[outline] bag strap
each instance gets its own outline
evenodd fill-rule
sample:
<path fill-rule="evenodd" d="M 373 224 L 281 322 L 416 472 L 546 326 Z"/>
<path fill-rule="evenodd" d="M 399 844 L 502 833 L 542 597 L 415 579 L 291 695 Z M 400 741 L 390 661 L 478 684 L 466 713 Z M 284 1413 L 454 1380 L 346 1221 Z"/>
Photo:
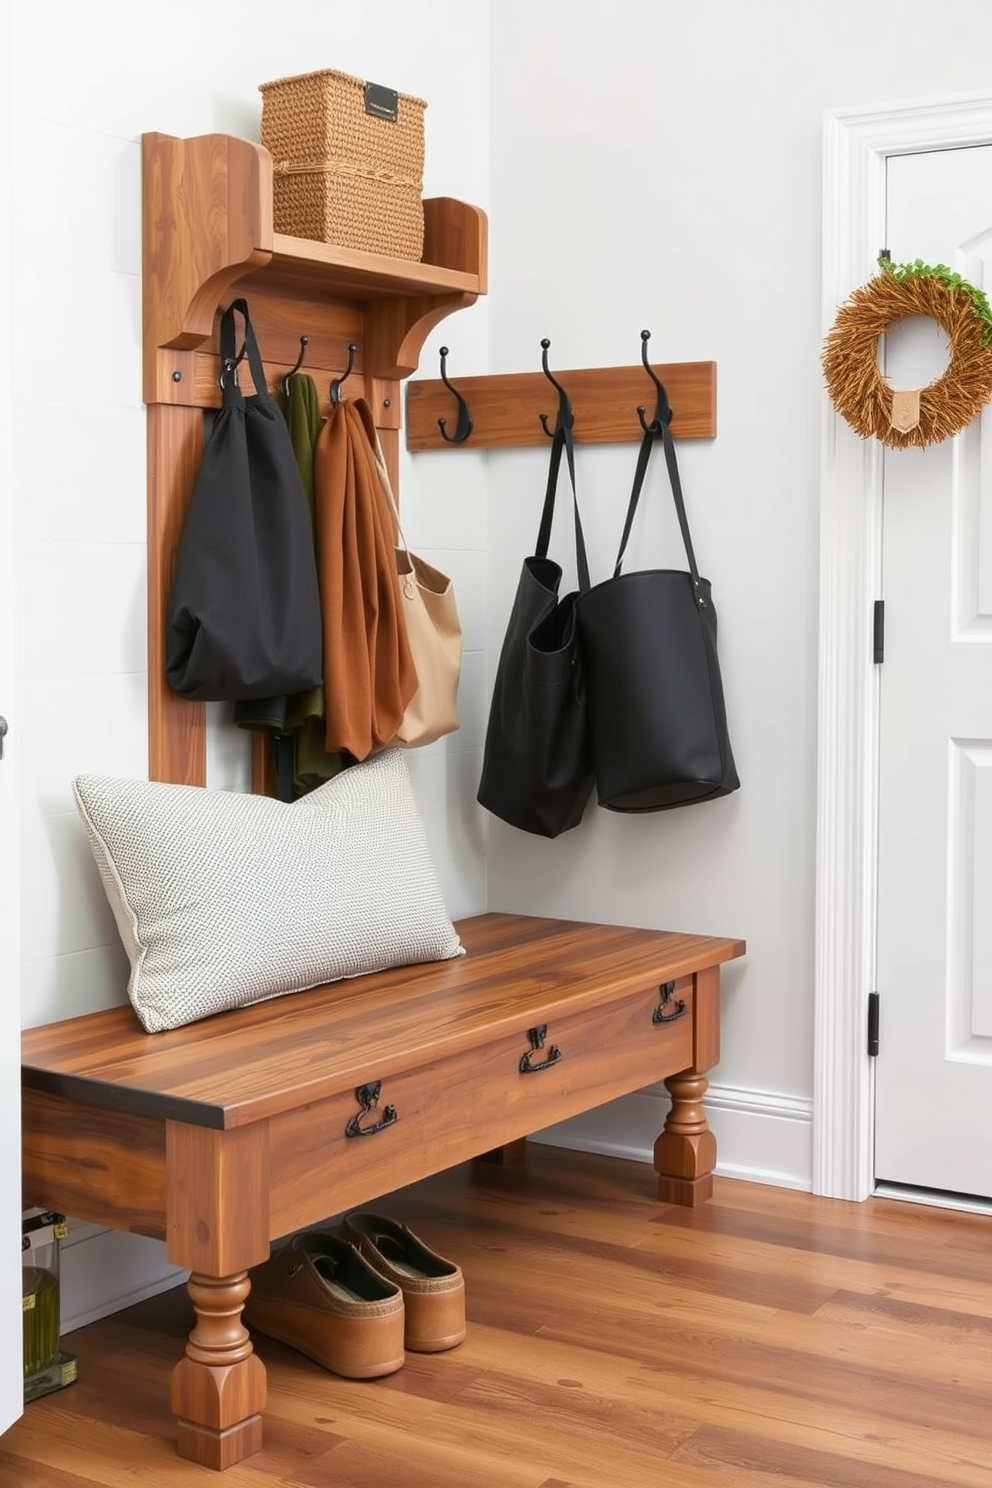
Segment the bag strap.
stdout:
<path fill-rule="evenodd" d="M 647 428 L 640 443 L 633 484 L 613 577 L 620 577 L 623 559 L 654 443 L 660 438 L 663 446 L 675 506 L 697 602 L 701 604 L 705 602 L 691 539 L 684 502 L 674 443 L 667 418 L 652 421 Z"/>
<path fill-rule="evenodd" d="M 574 448 L 571 426 L 567 421 L 559 420 L 556 425 L 553 436 L 546 492 L 535 550 L 537 558 L 546 558 L 549 548 L 562 453 L 565 453 L 573 500 L 577 572 L 579 588 L 584 591 L 591 587 L 586 548 L 577 499 L 575 475 Z"/>
<path fill-rule="evenodd" d="M 351 400 L 354 410 L 360 417 L 377 470 L 379 487 L 392 522 L 394 547 L 409 558 L 409 549 L 403 532 L 397 503 L 393 491 L 381 444 L 370 407 L 365 399 L 357 398 Z"/>
<path fill-rule="evenodd" d="M 232 386 L 237 386 L 237 365 L 246 353 L 257 395 L 269 397 L 265 379 L 264 367 L 250 319 L 247 301 L 243 297 L 233 301 L 222 314 L 220 329 L 220 352 L 221 364 L 220 385 L 225 391 Z M 244 346 L 241 353 L 236 353 L 235 318 L 237 312 L 244 318 Z"/>

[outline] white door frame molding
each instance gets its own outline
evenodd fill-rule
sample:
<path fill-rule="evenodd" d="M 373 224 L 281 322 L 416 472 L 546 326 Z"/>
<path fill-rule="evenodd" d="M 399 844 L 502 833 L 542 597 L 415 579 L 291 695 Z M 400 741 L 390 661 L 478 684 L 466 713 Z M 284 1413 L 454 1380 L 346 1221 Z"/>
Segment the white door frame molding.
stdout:
<path fill-rule="evenodd" d="M 816 1194 L 861 1201 L 873 1192 L 873 1078 L 866 1046 L 867 998 L 873 988 L 876 944 L 878 676 L 872 657 L 872 607 L 881 583 L 882 445 L 858 437 L 836 413 L 824 391 L 821 427 L 820 581 L 813 1137 L 813 1187 Z M 828 112 L 824 124 L 822 331 L 826 336 L 840 303 L 876 272 L 879 250 L 891 246 L 895 260 L 913 255 L 912 246 L 885 243 L 886 160 L 891 155 L 992 144 L 992 93 L 984 92 L 930 100 Z"/>

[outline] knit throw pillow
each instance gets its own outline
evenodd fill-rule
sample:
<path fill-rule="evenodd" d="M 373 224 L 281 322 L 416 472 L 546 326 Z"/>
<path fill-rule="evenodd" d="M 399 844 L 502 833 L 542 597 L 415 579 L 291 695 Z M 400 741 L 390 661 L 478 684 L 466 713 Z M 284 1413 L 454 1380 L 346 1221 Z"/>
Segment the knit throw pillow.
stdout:
<path fill-rule="evenodd" d="M 85 774 L 73 780 L 75 798 L 131 968 L 127 993 L 144 1028 L 150 1033 L 175 1028 L 217 1013 L 326 983 L 396 966 L 445 959 L 464 953 L 443 901 L 402 752 L 388 749 L 348 769 L 291 805 L 262 796 Z"/>

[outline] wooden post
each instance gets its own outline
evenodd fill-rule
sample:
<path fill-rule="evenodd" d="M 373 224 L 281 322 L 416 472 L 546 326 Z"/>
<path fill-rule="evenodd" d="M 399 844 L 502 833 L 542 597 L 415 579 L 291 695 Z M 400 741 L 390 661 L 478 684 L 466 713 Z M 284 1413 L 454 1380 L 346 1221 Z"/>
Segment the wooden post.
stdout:
<path fill-rule="evenodd" d="M 658 1195 L 661 1201 L 691 1207 L 701 1204 L 711 1197 L 717 1144 L 707 1121 L 702 1103 L 708 1084 L 706 1076 L 693 1070 L 666 1078 L 664 1082 L 672 1098 L 672 1105 L 664 1129 L 654 1145 L 654 1166 L 659 1176 Z"/>
<path fill-rule="evenodd" d="M 185 1358 L 176 1365 L 171 1376 L 171 1407 L 177 1419 L 177 1454 L 219 1472 L 262 1449 L 262 1413 L 266 1406 L 267 1388 L 265 1367 L 254 1353 L 251 1339 L 241 1320 L 242 1309 L 251 1287 L 246 1271 L 219 1278 L 192 1273 L 186 1285 L 198 1319 L 188 1339 Z"/>
<path fill-rule="evenodd" d="M 250 1289 L 247 1268 L 269 1257 L 268 1127 L 265 1122 L 225 1131 L 171 1122 L 166 1125 L 167 1235 L 169 1260 L 192 1270 L 187 1286 L 198 1319 L 186 1345 L 186 1356 L 176 1365 L 171 1378 L 171 1407 L 177 1419 L 177 1449 L 180 1455 L 219 1471 L 257 1452 L 262 1446 L 262 1415 L 266 1401 L 266 1373 L 242 1321 L 242 1310 Z"/>
<path fill-rule="evenodd" d="M 716 1156 L 716 1140 L 707 1122 L 703 1101 L 709 1083 L 704 1071 L 718 1063 L 720 1055 L 720 968 L 716 965 L 695 974 L 693 1000 L 693 1067 L 669 1077 L 664 1082 L 673 1102 L 663 1131 L 654 1145 L 654 1166 L 658 1176 L 658 1196 L 661 1201 L 691 1207 L 700 1205 L 711 1197 Z"/>

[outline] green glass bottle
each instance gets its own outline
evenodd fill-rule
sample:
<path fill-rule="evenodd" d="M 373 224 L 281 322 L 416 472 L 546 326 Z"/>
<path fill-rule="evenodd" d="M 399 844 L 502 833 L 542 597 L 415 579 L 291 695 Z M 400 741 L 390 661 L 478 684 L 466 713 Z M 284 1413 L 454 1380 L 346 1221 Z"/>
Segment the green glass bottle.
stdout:
<path fill-rule="evenodd" d="M 23 1371 L 25 1379 L 48 1368 L 58 1356 L 60 1343 L 59 1242 L 66 1232 L 64 1216 L 46 1212 L 24 1219 L 22 1226 Z"/>

